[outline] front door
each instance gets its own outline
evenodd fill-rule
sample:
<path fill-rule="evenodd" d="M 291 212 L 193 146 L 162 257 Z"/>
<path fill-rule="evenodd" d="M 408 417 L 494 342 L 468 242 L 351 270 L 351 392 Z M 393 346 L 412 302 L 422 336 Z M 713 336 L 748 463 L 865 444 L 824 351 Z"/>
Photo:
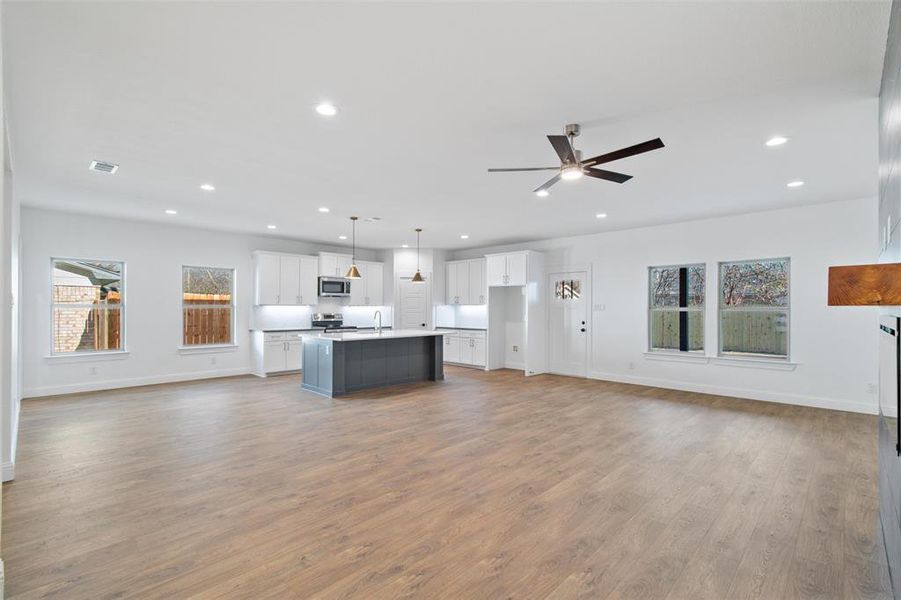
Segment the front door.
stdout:
<path fill-rule="evenodd" d="M 560 374 L 584 377 L 587 373 L 588 323 L 588 280 L 586 271 L 549 273 L 549 332 L 549 371 Z"/>
<path fill-rule="evenodd" d="M 402 329 L 424 329 L 428 327 L 429 319 L 429 289 L 430 283 L 428 279 L 424 282 L 414 283 L 408 278 L 401 278 L 400 283 L 400 325 Z"/>

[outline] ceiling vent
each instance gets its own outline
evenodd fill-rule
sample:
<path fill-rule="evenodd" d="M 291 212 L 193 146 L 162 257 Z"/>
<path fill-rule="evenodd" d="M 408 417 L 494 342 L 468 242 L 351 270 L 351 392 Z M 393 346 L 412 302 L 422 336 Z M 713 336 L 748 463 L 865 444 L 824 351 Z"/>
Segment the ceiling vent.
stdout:
<path fill-rule="evenodd" d="M 106 162 L 94 160 L 90 162 L 89 170 L 110 174 L 115 174 L 119 167 L 118 165 Z"/>
<path fill-rule="evenodd" d="M 381 217 L 366 217 L 363 219 L 365 223 L 366 222 L 373 223 L 381 221 Z"/>

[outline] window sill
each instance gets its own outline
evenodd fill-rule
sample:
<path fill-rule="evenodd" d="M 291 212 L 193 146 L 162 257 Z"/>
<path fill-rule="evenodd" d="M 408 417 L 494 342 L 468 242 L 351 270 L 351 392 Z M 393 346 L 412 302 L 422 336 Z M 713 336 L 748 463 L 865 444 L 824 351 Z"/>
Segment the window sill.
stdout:
<path fill-rule="evenodd" d="M 125 350 L 107 351 L 45 355 L 44 359 L 51 362 L 60 364 L 90 361 L 98 361 L 119 360 L 128 358 L 129 352 Z"/>
<path fill-rule="evenodd" d="M 676 352 L 657 351 L 657 352 L 648 351 L 644 352 L 644 356 L 648 359 L 652 360 L 687 363 L 702 364 L 707 364 L 710 358 L 703 354 L 699 354 Z"/>
<path fill-rule="evenodd" d="M 177 350 L 179 354 L 185 355 L 200 354 L 209 354 L 214 353 L 233 352 L 238 349 L 238 344 L 217 344 L 215 345 L 179 346 Z"/>
<path fill-rule="evenodd" d="M 727 357 L 721 356 L 712 358 L 712 363 L 726 366 L 786 371 L 792 371 L 796 369 L 798 363 L 783 359 L 754 358 L 750 357 Z"/>

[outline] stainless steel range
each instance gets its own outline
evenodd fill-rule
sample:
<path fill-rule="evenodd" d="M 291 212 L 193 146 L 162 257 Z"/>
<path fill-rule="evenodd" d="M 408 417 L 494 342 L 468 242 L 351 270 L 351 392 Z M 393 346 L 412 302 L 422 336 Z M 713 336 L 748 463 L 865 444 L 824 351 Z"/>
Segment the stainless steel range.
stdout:
<path fill-rule="evenodd" d="M 328 332 L 332 332 L 353 331 L 357 330 L 357 326 L 345 326 L 343 323 L 343 315 L 340 313 L 313 313 L 311 324 L 313 328 L 323 328 Z"/>

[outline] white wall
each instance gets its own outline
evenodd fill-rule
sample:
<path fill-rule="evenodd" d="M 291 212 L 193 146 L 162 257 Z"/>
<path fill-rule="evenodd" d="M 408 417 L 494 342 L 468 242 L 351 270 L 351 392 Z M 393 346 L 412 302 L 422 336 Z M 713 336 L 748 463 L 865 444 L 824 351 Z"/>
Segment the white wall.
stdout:
<path fill-rule="evenodd" d="M 537 242 L 456 252 L 452 258 L 471 258 L 491 252 L 529 248 L 545 253 L 548 273 L 557 267 L 576 268 L 592 267 L 593 309 L 591 313 L 589 375 L 595 378 L 756 399 L 873 413 L 878 409 L 874 387 L 877 381 L 876 309 L 853 307 L 826 307 L 828 265 L 874 262 L 879 244 L 872 226 L 877 217 L 877 199 L 873 198 L 827 204 Z M 685 362 L 663 361 L 647 356 L 647 270 L 648 266 L 703 262 L 707 264 L 706 329 L 705 345 L 710 356 L 717 352 L 717 262 L 722 261 L 786 256 L 791 258 L 791 298 L 790 341 L 793 370 L 764 369 L 713 360 Z"/>
<path fill-rule="evenodd" d="M 328 247 L 265 236 L 253 236 L 27 208 L 22 211 L 22 284 L 24 397 L 207 377 L 249 373 L 253 291 L 252 252 L 256 249 L 311 254 L 321 251 L 347 252 L 344 248 Z M 126 355 L 105 358 L 88 356 L 47 358 L 50 350 L 50 262 L 52 257 L 121 260 L 126 262 Z M 184 264 L 233 268 L 236 272 L 236 349 L 209 353 L 178 353 L 181 340 L 181 268 Z M 308 320 L 309 308 L 298 308 L 281 315 L 287 322 L 302 325 L 304 314 Z M 375 261 L 379 255 L 374 251 L 358 249 L 358 257 Z"/>

